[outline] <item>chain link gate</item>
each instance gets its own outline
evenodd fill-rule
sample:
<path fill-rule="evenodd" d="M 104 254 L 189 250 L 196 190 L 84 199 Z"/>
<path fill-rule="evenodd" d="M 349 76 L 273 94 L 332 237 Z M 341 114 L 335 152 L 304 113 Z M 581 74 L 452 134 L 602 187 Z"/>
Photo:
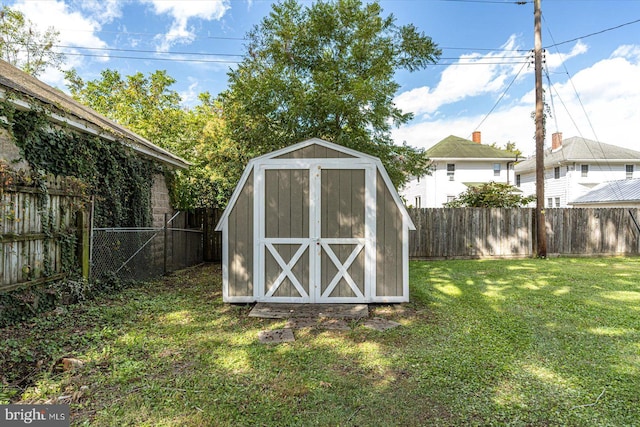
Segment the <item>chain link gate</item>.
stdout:
<path fill-rule="evenodd" d="M 203 232 L 201 228 L 190 228 L 190 218 L 188 212 L 178 212 L 170 218 L 165 217 L 165 226 L 158 228 L 93 228 L 91 235 L 91 279 L 100 279 L 105 277 L 114 276 L 121 280 L 134 280 L 141 281 L 158 277 L 168 272 L 194 265 L 203 261 Z"/>

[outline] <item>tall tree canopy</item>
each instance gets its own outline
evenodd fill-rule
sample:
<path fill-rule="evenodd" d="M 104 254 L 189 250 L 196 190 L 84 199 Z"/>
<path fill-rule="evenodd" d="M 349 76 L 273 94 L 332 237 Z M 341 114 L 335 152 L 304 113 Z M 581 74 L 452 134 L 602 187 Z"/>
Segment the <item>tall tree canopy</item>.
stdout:
<path fill-rule="evenodd" d="M 156 144 L 175 153 L 194 164 L 189 171 L 178 173 L 175 185 L 177 207 L 185 209 L 208 206 L 224 206 L 236 183 L 233 178 L 241 167 L 233 147 L 228 140 L 219 104 L 207 93 L 200 94 L 200 104 L 191 109 L 183 108 L 179 94 L 171 88 L 176 81 L 163 70 L 158 70 L 148 75 L 140 73 L 123 77 L 115 70 L 105 69 L 98 80 L 83 81 L 74 70 L 66 73 L 68 88 L 75 99 L 123 125 Z"/>
<path fill-rule="evenodd" d="M 180 103 L 181 98 L 177 91 L 170 88 L 177 81 L 162 70 L 157 70 L 147 76 L 140 72 L 124 77 L 116 70 L 106 69 L 101 72 L 101 78 L 84 82 L 74 69 L 66 73 L 67 85 L 73 97 L 83 104 L 88 106 L 164 148 L 179 151 L 182 145 L 180 140 L 185 136 L 183 113 Z"/>
<path fill-rule="evenodd" d="M 0 10 L 0 57 L 4 60 L 32 75 L 37 76 L 48 66 L 59 68 L 65 58 L 62 53 L 52 50 L 58 39 L 59 33 L 50 27 L 43 33 L 39 32 L 31 21 L 25 18 L 24 14 L 7 6 L 3 6 Z"/>
<path fill-rule="evenodd" d="M 247 55 L 237 68 L 229 72 L 229 89 L 221 94 L 222 104 L 232 139 L 245 159 L 313 137 L 318 137 L 380 157 L 396 186 L 402 184 L 408 175 L 425 175 L 428 166 L 425 152 L 405 145 L 394 145 L 390 135 L 391 128 L 406 123 L 413 117 L 394 106 L 393 99 L 399 86 L 394 80 L 394 73 L 401 69 L 415 71 L 435 62 L 441 52 L 429 37 L 418 31 L 413 25 L 397 26 L 393 15 L 383 17 L 380 3 L 364 4 L 359 0 L 318 1 L 309 7 L 303 7 L 294 0 L 285 0 L 274 5 L 270 14 L 248 34 Z"/>

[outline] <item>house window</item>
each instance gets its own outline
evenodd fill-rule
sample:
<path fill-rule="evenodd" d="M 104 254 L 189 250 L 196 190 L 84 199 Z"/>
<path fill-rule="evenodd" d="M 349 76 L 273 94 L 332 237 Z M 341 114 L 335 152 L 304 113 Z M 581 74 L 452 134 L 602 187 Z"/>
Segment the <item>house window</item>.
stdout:
<path fill-rule="evenodd" d="M 547 201 L 547 206 L 548 208 L 552 208 L 553 206 L 553 200 L 552 198 L 548 198 Z"/>
<path fill-rule="evenodd" d="M 417 208 L 421 208 L 421 196 L 416 196 L 415 199 L 415 207 Z"/>
<path fill-rule="evenodd" d="M 450 181 L 452 181 L 454 180 L 455 168 L 455 164 L 447 164 L 447 176 L 448 176 Z"/>
<path fill-rule="evenodd" d="M 560 167 L 555 167 L 554 170 L 554 179 L 559 179 L 560 177 Z"/>
<path fill-rule="evenodd" d="M 588 175 L 589 169 L 589 165 L 583 165 L 585 164 L 581 165 L 581 176 L 583 177 L 587 177 Z"/>
<path fill-rule="evenodd" d="M 561 198 L 557 197 L 555 199 L 555 207 L 558 208 L 560 207 L 560 199 Z"/>
<path fill-rule="evenodd" d="M 456 196 L 448 195 L 447 198 L 447 203 L 454 201 L 455 197 Z"/>
<path fill-rule="evenodd" d="M 626 165 L 626 179 L 632 179 L 633 177 L 634 169 L 634 165 Z"/>
<path fill-rule="evenodd" d="M 519 187 L 520 187 L 521 183 L 521 176 L 522 175 L 518 174 L 516 176 L 516 186 Z"/>
<path fill-rule="evenodd" d="M 500 176 L 501 168 L 501 167 L 500 163 L 495 163 L 494 162 L 493 167 L 494 176 Z"/>

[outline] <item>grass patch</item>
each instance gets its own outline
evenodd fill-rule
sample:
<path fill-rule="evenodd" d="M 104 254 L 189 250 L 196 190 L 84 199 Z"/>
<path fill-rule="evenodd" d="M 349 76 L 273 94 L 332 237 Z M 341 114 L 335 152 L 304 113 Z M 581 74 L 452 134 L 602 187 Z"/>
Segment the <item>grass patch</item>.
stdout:
<path fill-rule="evenodd" d="M 640 415 L 640 258 L 612 258 L 604 259 L 507 260 L 411 262 L 411 304 L 371 306 L 372 314 L 400 322 L 402 327 L 381 333 L 357 326 L 350 331 L 300 330 L 294 343 L 267 346 L 257 343 L 258 331 L 284 326 L 284 321 L 248 318 L 249 307 L 222 304 L 219 266 L 211 265 L 185 270 L 161 280 L 127 289 L 112 298 L 105 297 L 24 324 L 0 330 L 2 386 L 0 401 L 44 402 L 62 395 L 71 402 L 73 425 L 189 425 L 585 425 L 637 425 Z M 54 360 L 69 355 L 86 362 L 78 371 L 61 373 L 49 369 Z"/>

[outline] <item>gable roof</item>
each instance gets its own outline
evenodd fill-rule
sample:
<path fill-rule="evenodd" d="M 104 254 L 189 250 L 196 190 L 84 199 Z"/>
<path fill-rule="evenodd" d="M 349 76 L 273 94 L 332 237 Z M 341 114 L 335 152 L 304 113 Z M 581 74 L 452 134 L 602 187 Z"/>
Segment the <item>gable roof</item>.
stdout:
<path fill-rule="evenodd" d="M 576 162 L 587 162 L 591 163 L 598 162 L 617 162 L 640 161 L 640 152 L 618 146 L 595 141 L 580 137 L 571 137 L 563 141 L 561 147 L 555 150 L 549 149 L 545 150 L 544 155 L 544 165 L 556 165 Z M 515 169 L 519 172 L 524 172 L 535 170 L 535 156 L 532 157 L 516 165 Z"/>
<path fill-rule="evenodd" d="M 154 144 L 121 125 L 109 119 L 90 108 L 81 104 L 61 91 L 50 86 L 17 68 L 5 61 L 0 60 L 0 99 L 9 99 L 18 109 L 27 110 L 32 107 L 24 97 L 38 101 L 51 107 L 56 113 L 51 114 L 51 118 L 56 122 L 68 124 L 80 131 L 96 135 L 112 140 L 118 140 L 130 146 L 138 153 L 174 167 L 187 168 L 190 164 L 185 160 Z M 7 96 L 11 94 L 19 96 Z"/>
<path fill-rule="evenodd" d="M 454 135 L 450 135 L 433 146 L 426 151 L 427 156 L 431 159 L 445 158 L 466 159 L 470 160 L 477 159 L 485 160 L 492 159 L 516 160 L 516 156 L 513 153 L 487 145 L 474 142 Z"/>
<path fill-rule="evenodd" d="M 609 203 L 622 202 L 620 203 L 636 202 L 640 202 L 640 179 L 629 179 L 625 180 L 620 180 L 605 182 L 596 186 L 588 192 L 569 203 L 574 205 L 587 204 Z"/>
<path fill-rule="evenodd" d="M 352 149 L 317 138 L 312 138 L 255 158 L 249 161 L 238 183 L 224 212 L 216 226 L 215 231 L 222 231 L 223 226 L 227 221 L 230 213 L 238 199 L 244 186 L 256 164 L 260 164 L 261 161 L 280 157 L 288 153 L 313 145 L 318 145 L 347 155 L 359 159 L 364 159 L 375 165 L 378 172 L 382 178 L 402 216 L 404 221 L 408 224 L 409 230 L 416 230 L 415 226 L 390 179 L 386 170 L 378 158 Z"/>

